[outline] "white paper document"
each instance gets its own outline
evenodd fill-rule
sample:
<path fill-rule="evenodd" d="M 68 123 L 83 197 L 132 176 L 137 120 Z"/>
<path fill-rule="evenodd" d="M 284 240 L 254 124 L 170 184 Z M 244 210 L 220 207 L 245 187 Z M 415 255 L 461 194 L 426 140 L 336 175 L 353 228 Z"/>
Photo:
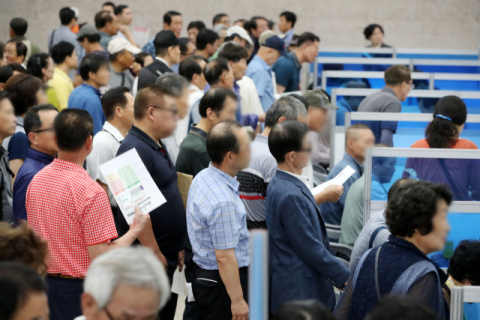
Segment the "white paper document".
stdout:
<path fill-rule="evenodd" d="M 187 295 L 186 280 L 184 272 L 185 268 L 180 272 L 178 266 L 173 276 L 172 286 L 171 288 L 171 292 L 182 296 Z"/>
<path fill-rule="evenodd" d="M 321 192 L 331 185 L 342 185 L 357 171 L 355 170 L 349 166 L 347 166 L 334 178 L 316 187 L 311 190 L 312 194 L 315 195 Z"/>
<path fill-rule="evenodd" d="M 104 176 L 111 191 L 128 224 L 132 224 L 135 213 L 134 209 L 137 204 L 143 213 L 149 213 L 166 202 L 166 199 L 160 191 L 145 167 L 135 148 L 99 166 L 99 168 Z"/>

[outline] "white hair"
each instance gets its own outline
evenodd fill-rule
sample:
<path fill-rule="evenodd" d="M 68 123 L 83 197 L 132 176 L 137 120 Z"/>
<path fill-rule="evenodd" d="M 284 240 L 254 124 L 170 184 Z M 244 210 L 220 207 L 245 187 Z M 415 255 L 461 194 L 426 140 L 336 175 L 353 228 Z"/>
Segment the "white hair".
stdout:
<path fill-rule="evenodd" d="M 138 246 L 139 247 L 129 247 L 116 249 L 109 251 L 95 259 L 88 270 L 84 283 L 84 291 L 92 295 L 97 303 L 99 309 L 103 309 L 111 299 L 115 289 L 119 284 L 123 284 L 138 287 L 147 288 L 151 288 L 158 292 L 159 296 L 159 310 L 165 305 L 170 295 L 170 288 L 168 279 L 164 267 L 150 249 Z"/>

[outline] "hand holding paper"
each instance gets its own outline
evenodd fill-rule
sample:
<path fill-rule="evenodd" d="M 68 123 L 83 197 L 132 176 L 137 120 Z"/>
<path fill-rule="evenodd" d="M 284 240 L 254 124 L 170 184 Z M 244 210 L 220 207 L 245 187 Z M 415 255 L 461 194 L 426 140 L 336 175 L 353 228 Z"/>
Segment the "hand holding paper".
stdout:
<path fill-rule="evenodd" d="M 332 185 L 341 186 L 356 172 L 354 169 L 349 166 L 347 166 L 334 178 L 318 186 L 311 190 L 311 191 L 314 196 L 325 190 L 327 187 Z"/>
<path fill-rule="evenodd" d="M 130 230 L 140 233 L 143 229 L 147 223 L 150 218 L 150 214 L 148 213 L 142 213 L 138 205 L 135 205 L 135 215 L 134 215 L 132 224 L 130 226 Z"/>

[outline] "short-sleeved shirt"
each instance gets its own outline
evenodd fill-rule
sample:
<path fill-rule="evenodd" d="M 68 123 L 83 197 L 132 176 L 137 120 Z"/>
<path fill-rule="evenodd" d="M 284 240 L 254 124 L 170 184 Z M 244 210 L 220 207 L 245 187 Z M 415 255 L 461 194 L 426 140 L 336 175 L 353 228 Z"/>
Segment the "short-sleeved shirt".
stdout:
<path fill-rule="evenodd" d="M 74 89 L 73 82 L 66 73 L 57 67 L 54 70 L 53 78 L 48 81 L 48 86 L 52 88 L 55 92 L 57 98 L 58 104 L 58 110 L 61 111 L 68 107 L 68 103 L 69 97 L 71 93 Z"/>
<path fill-rule="evenodd" d="M 374 175 L 372 175 L 371 194 L 371 200 L 378 201 L 387 201 L 388 199 L 388 191 L 385 187 L 383 183 Z"/>
<path fill-rule="evenodd" d="M 99 43 L 102 47 L 103 49 L 108 50 L 108 46 L 109 42 L 112 40 L 112 37 L 106 33 L 102 31 L 99 31 L 100 36 L 100 40 Z"/>
<path fill-rule="evenodd" d="M 21 159 L 25 159 L 26 157 L 27 150 L 30 144 L 28 138 L 25 133 L 24 124 L 24 118 L 20 116 L 16 116 L 17 120 L 16 124 L 15 133 L 13 136 L 8 137 L 3 141 L 2 145 L 5 150 L 8 151 L 8 159 L 10 160 Z M 11 144 L 10 142 L 13 138 L 13 142 Z"/>
<path fill-rule="evenodd" d="M 364 199 L 365 179 L 365 175 L 362 175 L 359 179 L 352 184 L 349 189 L 346 198 L 341 221 L 341 235 L 339 241 L 340 244 L 344 244 L 353 247 L 354 244 L 364 225 L 363 218 L 364 220 Z"/>
<path fill-rule="evenodd" d="M 119 72 L 115 71 L 115 70 L 111 64 L 110 65 L 110 70 L 111 74 L 109 84 L 110 87 L 116 87 L 120 86 L 128 88 L 130 90 L 132 89 L 134 80 L 134 76 L 132 74 L 129 69 Z"/>
<path fill-rule="evenodd" d="M 116 157 L 117 152 L 124 138 L 120 131 L 107 121 L 106 121 L 102 130 L 96 134 L 93 140 L 93 148 L 90 154 L 86 159 L 86 169 L 91 178 L 96 181 L 98 180 L 107 186 L 107 182 L 99 168 L 100 165 L 111 160 Z M 108 189 L 109 198 L 112 206 L 116 207 L 117 205 L 116 201 L 110 189 Z"/>
<path fill-rule="evenodd" d="M 83 48 L 77 40 L 77 35 L 70 30 L 71 29 L 63 25 L 58 28 L 52 31 L 49 36 L 48 43 L 48 48 L 50 53 L 52 47 L 62 41 L 70 42 L 75 48 L 76 55 L 80 57 L 83 56 Z"/>
<path fill-rule="evenodd" d="M 209 164 L 208 168 L 199 173 L 193 180 L 188 196 L 187 205 L 187 220 L 188 234 L 194 254 L 193 259 L 200 268 L 207 270 L 218 270 L 218 265 L 215 254 L 215 250 L 221 250 L 234 249 L 239 268 L 249 266 L 249 232 L 247 228 L 245 207 L 240 199 L 238 189 L 239 183 L 235 178 Z"/>
<path fill-rule="evenodd" d="M 247 220 L 258 222 L 266 222 L 266 197 L 268 184 L 276 174 L 277 168 L 277 162 L 269 150 L 268 141 L 268 137 L 261 134 L 257 134 L 256 138 L 251 144 L 251 159 L 248 168 L 241 171 L 237 174 L 237 178 L 240 184 L 239 189 L 240 193 L 240 197 L 245 206 L 247 214 Z"/>
<path fill-rule="evenodd" d="M 285 92 L 290 92 L 299 90 L 300 74 L 301 64 L 296 56 L 294 52 L 290 52 L 290 53 L 287 57 L 281 56 L 278 60 L 273 66 L 272 69 L 275 73 L 276 80 L 276 84 L 285 87 Z"/>
<path fill-rule="evenodd" d="M 183 250 L 183 240 L 185 235 L 186 225 L 186 220 L 185 209 L 177 183 L 177 173 L 174 165 L 164 144 L 160 141 L 156 142 L 149 136 L 138 128 L 133 126 L 122 143 L 117 153 L 118 156 L 134 148 L 135 148 L 150 175 L 157 186 L 164 196 L 167 202 L 162 205 L 158 208 L 150 212 L 151 221 L 154 234 L 161 251 L 164 253 L 176 253 Z M 125 233 L 130 229 L 122 214 L 119 214 L 120 218 L 118 224 L 120 235 Z"/>
<path fill-rule="evenodd" d="M 94 135 L 98 132 L 102 130 L 106 118 L 103 111 L 100 96 L 100 91 L 92 86 L 84 83 L 78 87 L 74 89 L 70 95 L 68 103 L 68 108 L 82 109 L 88 111 L 92 117 L 94 122 Z"/>
<path fill-rule="evenodd" d="M 61 274 L 76 277 L 84 277 L 91 263 L 88 252 L 87 247 L 102 243 L 117 238 L 117 234 L 108 197 L 100 185 L 91 179 L 86 171 L 80 166 L 68 161 L 55 159 L 52 163 L 36 174 L 27 190 L 26 203 L 28 218 L 28 223 L 34 231 L 47 241 L 50 255 L 48 262 L 48 273 Z"/>
<path fill-rule="evenodd" d="M 372 93 L 363 100 L 359 106 L 358 112 L 372 112 L 395 113 L 401 113 L 401 104 L 394 91 L 391 88 L 385 87 L 378 92 Z M 398 122 L 392 121 L 356 121 L 356 123 L 362 123 L 368 126 L 372 131 L 375 137 L 375 141 L 380 142 L 381 140 L 381 133 L 382 129 L 389 129 L 395 133 L 397 128 Z"/>
<path fill-rule="evenodd" d="M 344 126 L 345 124 L 345 113 L 353 112 L 352 111 L 352 109 L 348 102 L 343 98 L 342 98 L 337 101 L 336 105 L 338 108 L 336 111 L 336 125 L 339 126 Z"/>
<path fill-rule="evenodd" d="M 191 175 L 195 177 L 198 173 L 208 167 L 211 160 L 207 152 L 206 146 L 207 132 L 193 125 L 192 124 L 190 131 L 187 136 L 183 141 L 181 145 L 176 164 L 177 171 L 182 173 Z"/>
<path fill-rule="evenodd" d="M 275 100 L 273 84 L 271 71 L 272 71 L 271 67 L 262 59 L 256 55 L 249 64 L 245 75 L 253 80 L 257 89 L 264 112 L 266 112 L 270 107 Z"/>

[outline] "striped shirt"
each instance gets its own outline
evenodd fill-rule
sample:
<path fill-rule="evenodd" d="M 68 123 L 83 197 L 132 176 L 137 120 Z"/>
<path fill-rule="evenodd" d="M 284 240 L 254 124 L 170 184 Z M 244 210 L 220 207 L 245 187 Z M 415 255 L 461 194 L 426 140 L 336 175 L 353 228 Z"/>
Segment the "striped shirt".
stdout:
<path fill-rule="evenodd" d="M 194 178 L 188 194 L 187 207 L 187 221 L 188 235 L 192 245 L 193 259 L 200 268 L 207 270 L 218 270 L 218 265 L 215 254 L 215 250 L 221 250 L 234 249 L 239 268 L 249 266 L 249 232 L 247 228 L 245 207 L 240 199 L 238 191 L 239 182 L 235 178 L 216 168 L 210 163 L 209 167 L 203 170 Z"/>

